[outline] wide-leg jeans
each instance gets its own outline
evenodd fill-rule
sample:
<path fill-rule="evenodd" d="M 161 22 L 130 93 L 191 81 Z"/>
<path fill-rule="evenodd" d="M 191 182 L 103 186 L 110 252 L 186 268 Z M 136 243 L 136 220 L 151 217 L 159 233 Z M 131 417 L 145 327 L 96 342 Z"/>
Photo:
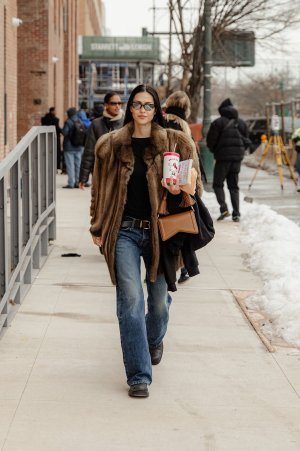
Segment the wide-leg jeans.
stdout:
<path fill-rule="evenodd" d="M 83 154 L 83 150 L 67 150 L 69 151 L 64 151 L 64 155 L 66 167 L 66 169 L 68 177 L 68 186 L 72 187 L 74 188 L 79 182 L 80 168 L 82 156 Z"/>
<path fill-rule="evenodd" d="M 158 275 L 156 282 L 150 282 L 148 275 L 151 263 L 150 231 L 146 229 L 131 228 L 125 229 L 121 228 L 117 239 L 115 261 L 117 284 L 117 315 L 119 323 L 122 351 L 128 386 L 143 383 L 152 384 L 152 368 L 149 347 L 157 347 L 162 341 L 167 330 L 169 315 L 169 307 L 172 300 L 167 290 L 167 286 L 164 275 Z M 145 305 L 143 288 L 141 278 L 141 258 L 143 258 L 147 273 L 146 279 L 148 295 L 147 302 L 147 312 L 145 316 Z"/>

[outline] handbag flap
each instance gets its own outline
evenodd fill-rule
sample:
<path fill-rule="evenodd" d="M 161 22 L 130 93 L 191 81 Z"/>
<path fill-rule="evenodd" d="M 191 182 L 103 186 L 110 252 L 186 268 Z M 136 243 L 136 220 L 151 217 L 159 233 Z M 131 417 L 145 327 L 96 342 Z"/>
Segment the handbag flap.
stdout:
<path fill-rule="evenodd" d="M 193 209 L 188 211 L 158 218 L 158 223 L 162 240 L 165 241 L 180 232 L 192 234 L 196 234 L 199 232 L 197 223 Z"/>

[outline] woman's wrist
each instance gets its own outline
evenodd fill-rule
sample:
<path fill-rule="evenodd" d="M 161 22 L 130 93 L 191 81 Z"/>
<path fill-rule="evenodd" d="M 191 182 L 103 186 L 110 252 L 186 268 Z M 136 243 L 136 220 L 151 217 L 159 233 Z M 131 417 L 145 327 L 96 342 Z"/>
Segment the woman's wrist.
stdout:
<path fill-rule="evenodd" d="M 173 191 L 170 190 L 169 192 L 174 195 L 180 195 L 181 194 L 181 190 L 179 187 L 178 190 L 171 190 Z"/>

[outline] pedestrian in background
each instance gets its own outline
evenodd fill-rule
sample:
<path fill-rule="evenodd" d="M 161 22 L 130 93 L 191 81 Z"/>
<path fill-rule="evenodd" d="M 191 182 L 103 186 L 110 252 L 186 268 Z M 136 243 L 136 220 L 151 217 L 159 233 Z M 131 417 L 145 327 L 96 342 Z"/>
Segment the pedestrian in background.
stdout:
<path fill-rule="evenodd" d="M 84 101 L 82 101 L 80 105 L 80 109 L 77 113 L 78 117 L 88 130 L 91 125 L 91 121 L 88 116 L 89 116 L 89 112 L 88 110 L 87 103 Z"/>
<path fill-rule="evenodd" d="M 62 186 L 70 189 L 79 187 L 79 176 L 81 160 L 83 152 L 83 145 L 79 144 L 76 144 L 74 137 L 74 127 L 77 131 L 77 125 L 82 124 L 77 114 L 76 108 L 72 107 L 67 110 L 67 115 L 68 117 L 64 124 L 62 131 L 64 138 L 63 144 L 64 156 L 66 166 L 66 170 L 68 177 L 68 182 L 66 186 Z M 81 142 L 80 138 L 77 142 Z"/>
<path fill-rule="evenodd" d="M 55 126 L 56 130 L 57 146 L 57 169 L 60 170 L 62 169 L 62 157 L 61 144 L 60 135 L 62 132 L 62 130 L 59 125 L 59 119 L 56 115 L 55 111 L 55 107 L 49 107 L 49 112 L 45 114 L 46 115 L 41 118 L 41 125 L 46 126 Z"/>
<path fill-rule="evenodd" d="M 191 112 L 191 106 L 190 101 L 186 93 L 182 91 L 176 91 L 169 96 L 166 100 L 165 105 L 165 112 L 164 116 L 165 120 L 165 127 L 173 129 L 183 131 L 188 137 L 192 139 L 192 136 L 190 128 L 187 122 Z M 187 269 L 184 267 L 182 267 L 178 281 L 179 284 L 183 283 L 189 280 L 189 275 Z"/>
<path fill-rule="evenodd" d="M 101 104 L 95 104 L 93 110 L 91 120 L 93 121 L 95 119 L 99 118 L 103 116 L 104 108 L 105 107 Z"/>
<path fill-rule="evenodd" d="M 232 101 L 228 98 L 221 103 L 219 108 L 220 118 L 213 121 L 207 135 L 207 146 L 214 155 L 215 161 L 213 180 L 213 188 L 218 202 L 220 206 L 220 215 L 217 220 L 223 220 L 230 215 L 225 198 L 224 187 L 224 182 L 226 179 L 232 205 L 232 219 L 235 223 L 240 221 L 239 199 L 239 190 L 238 181 L 241 164 L 246 149 L 250 144 L 248 127 L 244 121 L 239 118 L 237 109 L 233 107 Z"/>
<path fill-rule="evenodd" d="M 295 167 L 298 174 L 298 181 L 300 177 L 300 128 L 299 128 L 293 133 L 292 138 L 293 142 L 295 143 L 296 153 L 296 160 Z M 297 189 L 297 192 L 300 192 L 300 189 Z"/>
<path fill-rule="evenodd" d="M 175 146 L 182 159 L 186 159 L 193 155 L 195 167 L 199 169 L 194 142 L 182 133 L 164 128 L 164 122 L 157 93 L 153 88 L 147 85 L 139 85 L 132 92 L 128 101 L 124 122 L 124 127 L 104 136 L 98 140 L 95 151 L 91 208 L 91 233 L 95 244 L 101 247 L 108 266 L 112 282 L 116 286 L 117 302 L 117 309 L 124 363 L 131 397 L 149 397 L 148 386 L 152 381 L 152 366 L 160 363 L 163 352 L 163 340 L 167 330 L 171 300 L 167 290 L 167 283 L 160 267 L 160 241 L 157 220 L 158 211 L 165 187 L 169 195 L 179 204 L 191 199 L 189 194 L 194 194 L 197 180 L 197 191 L 200 192 L 201 184 L 197 171 L 193 171 L 192 183 L 181 188 L 177 185 L 168 186 L 162 183 L 163 175 L 163 153 L 167 150 L 173 150 Z M 145 305 L 140 265 L 143 257 L 147 272 L 148 310 L 145 317 Z"/>
<path fill-rule="evenodd" d="M 124 113 L 122 109 L 122 102 L 120 96 L 114 92 L 108 92 L 104 98 L 104 109 L 103 114 L 101 117 L 94 119 L 88 133 L 81 164 L 80 171 L 79 185 L 82 190 L 86 186 L 87 186 L 90 174 L 93 170 L 94 162 L 95 158 L 94 154 L 96 142 L 102 135 L 111 131 L 122 127 L 124 118 Z"/>

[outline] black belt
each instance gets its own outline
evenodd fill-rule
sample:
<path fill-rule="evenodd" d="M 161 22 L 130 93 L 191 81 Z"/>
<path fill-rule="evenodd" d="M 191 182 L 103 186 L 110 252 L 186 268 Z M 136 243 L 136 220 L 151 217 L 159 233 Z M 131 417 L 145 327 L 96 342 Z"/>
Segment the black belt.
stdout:
<path fill-rule="evenodd" d="M 133 219 L 131 220 L 124 220 L 121 224 L 121 228 L 135 228 L 146 229 L 150 229 L 150 221 L 148 220 Z"/>

